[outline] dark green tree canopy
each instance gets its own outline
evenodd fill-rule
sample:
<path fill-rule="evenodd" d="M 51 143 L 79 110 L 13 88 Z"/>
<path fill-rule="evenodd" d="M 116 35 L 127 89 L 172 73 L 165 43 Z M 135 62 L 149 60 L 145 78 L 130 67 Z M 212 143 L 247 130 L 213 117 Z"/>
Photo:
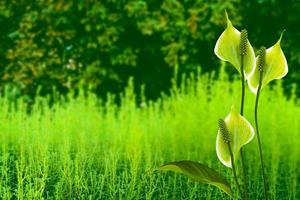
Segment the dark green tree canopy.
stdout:
<path fill-rule="evenodd" d="M 175 66 L 178 66 L 179 73 L 187 73 L 195 71 L 200 65 L 203 71 L 210 71 L 218 68 L 213 52 L 215 41 L 225 25 L 224 10 L 228 11 L 230 17 L 237 27 L 243 23 L 248 28 L 251 41 L 266 41 L 266 46 L 273 43 L 283 29 L 287 29 L 287 33 L 284 39 L 283 46 L 291 66 L 291 74 L 288 81 L 300 81 L 296 65 L 300 65 L 299 46 L 299 33 L 296 26 L 299 6 L 297 2 L 292 0 L 284 1 L 275 0 L 271 1 L 261 1 L 221 0 L 210 1 L 200 0 L 185 1 L 169 0 L 160 1 L 156 0 L 114 0 L 92 1 L 87 0 L 75 1 L 16 1 L 2 0 L 0 4 L 0 71 L 1 91 L 14 91 L 14 95 L 23 94 L 33 97 L 39 89 L 41 94 L 50 94 L 55 87 L 60 93 L 65 93 L 72 89 L 80 87 L 91 87 L 98 95 L 104 95 L 108 92 L 117 92 L 123 89 L 129 77 L 133 75 L 136 86 L 144 84 L 146 88 L 146 95 L 152 98 L 169 89 Z M 263 44 L 254 44 L 258 46 Z"/>

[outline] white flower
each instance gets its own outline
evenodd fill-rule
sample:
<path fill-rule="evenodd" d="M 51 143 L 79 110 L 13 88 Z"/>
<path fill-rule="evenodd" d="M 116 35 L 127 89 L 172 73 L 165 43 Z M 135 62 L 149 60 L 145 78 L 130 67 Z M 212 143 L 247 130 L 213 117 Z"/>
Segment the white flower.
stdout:
<path fill-rule="evenodd" d="M 227 23 L 227 27 L 225 30 L 218 39 L 214 49 L 215 54 L 222 60 L 227 61 L 230 63 L 240 72 L 242 61 L 242 56 L 240 50 L 241 32 L 236 29 L 232 24 L 228 17 L 228 16 L 226 12 Z M 255 54 L 253 49 L 249 41 L 247 39 L 247 45 L 245 45 L 246 54 L 243 57 L 244 71 L 245 73 L 245 77 L 247 80 L 255 67 Z"/>
<path fill-rule="evenodd" d="M 232 167 L 231 164 L 231 158 L 230 153 L 228 148 L 228 144 L 230 145 L 235 160 L 238 155 L 241 148 L 252 140 L 255 134 L 254 130 L 250 123 L 242 116 L 232 107 L 230 112 L 224 120 L 229 134 L 225 139 L 223 134 L 222 134 L 220 128 L 218 131 L 216 143 L 216 150 L 218 158 L 222 163 L 223 164 L 228 167 Z"/>
<path fill-rule="evenodd" d="M 280 45 L 283 33 L 282 33 L 279 39 L 276 43 L 276 44 L 266 50 L 264 63 L 263 67 L 262 88 L 266 85 L 271 81 L 275 79 L 280 79 L 285 76 L 288 72 L 288 66 L 287 61 L 283 52 Z M 249 87 L 253 93 L 257 93 L 257 91 L 259 83 L 260 73 L 259 68 L 257 65 L 250 76 L 248 83 Z"/>

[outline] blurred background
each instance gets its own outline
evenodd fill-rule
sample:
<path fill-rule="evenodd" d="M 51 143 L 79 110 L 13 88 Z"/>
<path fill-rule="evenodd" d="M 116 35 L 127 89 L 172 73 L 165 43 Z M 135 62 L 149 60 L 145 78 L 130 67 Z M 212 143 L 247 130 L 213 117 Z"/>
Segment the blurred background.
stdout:
<path fill-rule="evenodd" d="M 190 74 L 200 68 L 202 72 L 218 71 L 220 67 L 220 62 L 214 54 L 213 49 L 216 41 L 226 26 L 224 11 L 226 10 L 235 27 L 240 30 L 244 28 L 248 30 L 249 39 L 256 50 L 263 45 L 268 48 L 277 41 L 282 31 L 286 30 L 282 43 L 282 48 L 288 60 L 290 72 L 284 80 L 284 87 L 288 90 L 294 83 L 300 84 L 300 39 L 299 22 L 300 0 L 255 0 L 249 1 L 243 0 L 138 0 L 83 0 L 79 1 L 49 0 L 40 1 L 20 0 L 0 0 L 0 92 L 14 99 L 20 96 L 27 97 L 29 101 L 38 94 L 43 96 L 52 95 L 54 91 L 63 94 L 82 88 L 94 92 L 100 97 L 105 98 L 106 92 L 117 93 L 124 90 L 127 85 L 129 77 L 133 77 L 135 89 L 139 91 L 143 84 L 145 88 L 145 94 L 148 99 L 155 99 L 163 92 L 168 93 L 176 72 L 180 78 L 182 74 Z M 226 68 L 229 74 L 235 71 L 233 67 Z"/>

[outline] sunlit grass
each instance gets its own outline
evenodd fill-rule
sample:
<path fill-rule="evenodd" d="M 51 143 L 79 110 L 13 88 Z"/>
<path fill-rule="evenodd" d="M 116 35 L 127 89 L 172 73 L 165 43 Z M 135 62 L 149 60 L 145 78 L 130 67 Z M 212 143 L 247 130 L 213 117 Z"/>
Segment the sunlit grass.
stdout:
<path fill-rule="evenodd" d="M 87 97 L 70 98 L 66 101 L 57 102 L 49 109 L 46 99 L 38 98 L 31 114 L 27 114 L 26 105 L 20 100 L 14 107 L 3 96 L 0 100 L 0 194 L 2 199 L 125 199 L 226 199 L 227 196 L 214 187 L 195 183 L 178 174 L 154 172 L 155 167 L 169 161 L 190 159 L 204 163 L 226 174 L 231 181 L 231 171 L 227 169 L 218 161 L 215 151 L 215 143 L 217 131 L 217 120 L 221 117 L 225 117 L 233 102 L 239 108 L 240 90 L 239 81 L 230 83 L 224 73 L 214 81 L 209 75 L 202 75 L 188 80 L 178 89 L 173 89 L 171 96 L 162 98 L 154 102 L 135 103 L 132 87 L 128 87 L 122 99 L 122 105 L 116 106 L 111 96 L 105 104 L 91 94 Z M 288 99 L 284 96 L 280 85 L 275 85 L 273 89 L 265 88 L 260 101 L 260 115 L 261 133 L 270 190 L 270 199 L 300 199 L 300 162 L 299 157 L 300 135 L 299 130 L 300 106 L 294 97 Z M 247 170 L 251 173 L 249 188 L 251 199 L 263 199 L 263 190 L 256 138 L 245 149 L 245 156 L 248 162 Z M 247 90 L 245 108 L 245 116 L 253 123 L 254 96 Z"/>

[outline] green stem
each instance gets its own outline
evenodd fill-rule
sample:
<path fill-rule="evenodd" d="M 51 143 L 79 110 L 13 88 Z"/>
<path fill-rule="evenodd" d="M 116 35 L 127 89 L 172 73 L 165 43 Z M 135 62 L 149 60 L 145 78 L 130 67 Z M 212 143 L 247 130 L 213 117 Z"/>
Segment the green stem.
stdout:
<path fill-rule="evenodd" d="M 244 71 L 244 65 L 243 63 L 244 57 L 242 54 L 241 59 L 241 87 L 242 85 L 241 94 L 241 101 L 240 114 L 242 117 L 244 112 L 244 108 L 245 90 L 245 83 L 244 78 L 245 80 Z M 247 184 L 248 182 L 246 174 L 246 168 L 245 161 L 244 157 L 243 148 L 241 148 L 240 151 L 241 160 L 243 172 L 244 190 L 244 195 L 245 199 L 248 199 L 248 193 Z"/>
<path fill-rule="evenodd" d="M 243 198 L 243 194 L 242 194 L 238 180 L 236 171 L 235 167 L 234 158 L 230 144 L 231 143 L 228 143 L 228 147 L 231 159 L 232 171 L 234 176 L 234 180 L 235 180 L 238 191 L 242 198 Z"/>
<path fill-rule="evenodd" d="M 255 107 L 255 118 L 256 130 L 258 142 L 260 156 L 261 168 L 261 172 L 263 177 L 264 191 L 264 195 L 266 200 L 268 200 L 267 185 L 266 177 L 264 167 L 265 169 L 264 165 L 262 149 L 261 144 L 259 131 L 258 122 L 258 107 L 259 99 L 262 83 L 263 71 L 260 71 L 259 83 L 256 96 Z"/>

